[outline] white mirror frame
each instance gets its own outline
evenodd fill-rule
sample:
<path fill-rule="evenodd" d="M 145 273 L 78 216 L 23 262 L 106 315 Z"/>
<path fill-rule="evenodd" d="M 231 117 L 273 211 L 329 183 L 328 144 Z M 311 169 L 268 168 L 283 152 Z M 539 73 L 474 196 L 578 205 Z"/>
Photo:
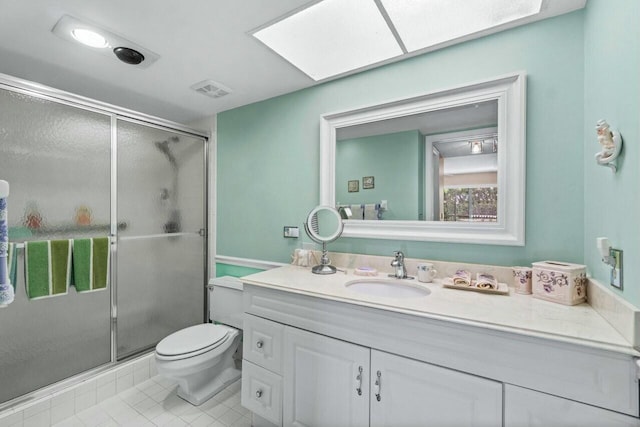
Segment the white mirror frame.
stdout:
<path fill-rule="evenodd" d="M 526 132 L 525 128 L 526 114 L 526 77 L 524 71 L 488 80 L 425 94 L 415 97 L 397 100 L 347 111 L 325 114 L 320 117 L 320 205 L 336 206 L 335 193 L 336 131 L 341 128 L 491 100 L 498 100 L 498 205 L 497 209 L 498 221 L 493 223 L 470 223 L 433 221 L 363 220 L 344 220 L 343 237 L 429 241 L 523 246 L 525 242 L 525 218 Z"/>

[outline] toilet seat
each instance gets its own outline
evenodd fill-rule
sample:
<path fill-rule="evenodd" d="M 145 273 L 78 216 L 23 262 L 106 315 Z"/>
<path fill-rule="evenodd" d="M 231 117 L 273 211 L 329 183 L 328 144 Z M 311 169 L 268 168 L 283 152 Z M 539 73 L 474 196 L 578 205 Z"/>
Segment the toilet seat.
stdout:
<path fill-rule="evenodd" d="M 183 359 L 200 355 L 218 347 L 226 342 L 230 333 L 229 328 L 220 325 L 206 324 L 200 324 L 180 330 L 166 337 L 157 344 L 155 352 L 165 360 L 174 360 Z"/>

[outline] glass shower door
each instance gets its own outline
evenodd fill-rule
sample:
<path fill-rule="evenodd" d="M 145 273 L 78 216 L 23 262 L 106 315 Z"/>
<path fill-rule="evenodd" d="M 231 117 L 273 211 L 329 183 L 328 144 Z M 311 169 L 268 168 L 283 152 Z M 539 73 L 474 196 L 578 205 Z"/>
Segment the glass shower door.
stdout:
<path fill-rule="evenodd" d="M 111 119 L 109 115 L 57 102 L 51 99 L 2 88 L 0 92 L 0 178 L 10 183 L 8 202 L 9 239 L 16 245 L 15 301 L 5 308 L 0 308 L 0 404 L 111 361 L 111 303 L 110 284 L 104 291 L 79 293 L 71 286 L 66 294 L 48 298 L 29 299 L 26 292 L 24 242 L 108 236 L 110 228 Z"/>
<path fill-rule="evenodd" d="M 204 165 L 205 139 L 125 120 L 117 120 L 117 212 L 118 230 L 116 265 L 117 272 L 116 293 L 117 318 L 116 335 L 118 360 L 152 347 L 170 333 L 191 325 L 202 323 L 206 291 L 205 274 L 205 170 Z"/>

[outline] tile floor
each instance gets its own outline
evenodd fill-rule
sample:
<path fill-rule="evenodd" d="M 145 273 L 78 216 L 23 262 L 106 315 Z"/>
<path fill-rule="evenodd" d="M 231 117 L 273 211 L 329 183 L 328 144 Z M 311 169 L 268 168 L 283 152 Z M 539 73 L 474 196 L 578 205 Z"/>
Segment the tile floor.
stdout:
<path fill-rule="evenodd" d="M 150 379 L 114 396 L 59 423 L 55 424 L 56 427 L 100 427 L 123 426 L 139 427 L 168 426 L 174 427 L 179 426 L 245 427 L 251 427 L 251 413 L 240 405 L 240 380 L 233 383 L 224 390 L 200 406 L 193 406 L 177 396 L 177 387 L 174 383 L 158 376 Z"/>

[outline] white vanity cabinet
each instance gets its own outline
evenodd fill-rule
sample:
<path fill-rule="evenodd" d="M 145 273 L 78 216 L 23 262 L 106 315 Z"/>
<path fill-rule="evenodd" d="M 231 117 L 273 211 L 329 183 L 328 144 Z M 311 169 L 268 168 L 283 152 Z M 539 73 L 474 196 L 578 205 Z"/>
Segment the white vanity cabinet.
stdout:
<path fill-rule="evenodd" d="M 456 426 L 502 426 L 502 384 L 497 382 L 418 361 L 383 352 L 371 350 L 371 427 Z"/>
<path fill-rule="evenodd" d="M 497 382 L 406 358 L 287 326 L 284 331 L 283 400 L 283 425 L 301 427 L 367 426 L 378 427 L 386 426 L 391 427 L 432 425 L 481 426 L 498 426 L 502 424 L 502 384 Z"/>
<path fill-rule="evenodd" d="M 370 352 L 368 348 L 293 328 L 287 326 L 284 335 L 283 406 L 283 426 L 309 427 L 360 426 L 369 426 L 369 366 Z"/>
<path fill-rule="evenodd" d="M 505 385 L 505 427 L 541 427 L 556 426 L 579 427 L 640 427 L 640 419 L 596 407 L 530 390 L 515 386 Z"/>
<path fill-rule="evenodd" d="M 443 318 L 432 318 L 375 306 L 244 282 L 245 331 L 244 354 L 247 370 L 243 370 L 243 406 L 278 426 L 412 426 L 435 425 L 515 427 L 557 425 L 639 426 L 640 401 L 635 354 L 573 342 L 567 342 Z"/>
<path fill-rule="evenodd" d="M 282 425 L 282 347 L 284 325 L 261 318 L 245 314 L 243 320 L 243 357 L 241 399 L 242 405 L 268 422 L 277 425 Z"/>

